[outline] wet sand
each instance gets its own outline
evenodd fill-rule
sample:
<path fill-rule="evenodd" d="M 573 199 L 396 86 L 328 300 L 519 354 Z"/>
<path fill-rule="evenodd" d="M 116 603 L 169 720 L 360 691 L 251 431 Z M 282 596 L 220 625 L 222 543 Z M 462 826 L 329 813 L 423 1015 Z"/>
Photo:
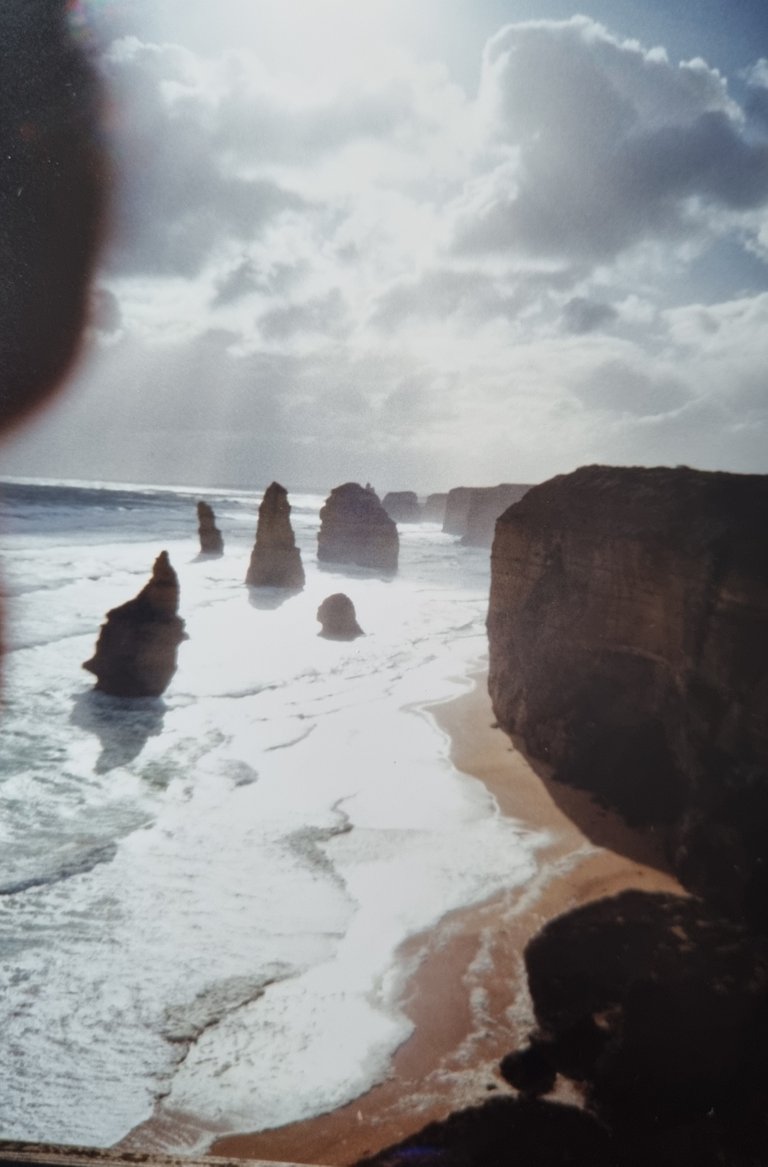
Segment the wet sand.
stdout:
<path fill-rule="evenodd" d="M 576 906 L 628 888 L 681 892 L 663 860 L 661 842 L 631 830 L 584 794 L 552 782 L 545 770 L 536 769 L 495 725 L 483 673 L 470 693 L 429 711 L 450 738 L 452 760 L 458 769 L 481 780 L 494 795 L 502 813 L 549 837 L 539 853 L 538 874 L 527 886 L 512 888 L 479 905 L 448 914 L 432 931 L 408 941 L 399 954 L 408 973 L 401 1006 L 414 1025 L 413 1035 L 395 1053 L 389 1078 L 350 1104 L 328 1114 L 266 1132 L 225 1136 L 214 1143 L 209 1154 L 341 1166 L 401 1139 L 456 1108 L 482 1102 L 492 1091 L 509 1089 L 497 1073 L 499 1059 L 522 1043 L 533 1022 L 522 957 L 525 945 L 547 920 Z"/>

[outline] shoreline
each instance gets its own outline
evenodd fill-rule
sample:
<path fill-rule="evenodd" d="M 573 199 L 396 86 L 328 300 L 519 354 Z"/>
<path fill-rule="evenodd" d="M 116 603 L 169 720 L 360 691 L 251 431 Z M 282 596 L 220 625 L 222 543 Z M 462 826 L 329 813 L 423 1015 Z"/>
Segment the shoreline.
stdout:
<path fill-rule="evenodd" d="M 422 707 L 450 740 L 450 759 L 458 770 L 481 781 L 495 798 L 501 814 L 518 820 L 523 827 L 549 835 L 540 850 L 537 875 L 527 885 L 512 887 L 483 902 L 446 914 L 432 930 L 406 940 L 398 955 L 404 986 L 400 1006 L 415 1028 L 394 1054 L 389 1077 L 352 1102 L 331 1112 L 269 1131 L 225 1135 L 215 1140 L 207 1153 L 232 1158 L 261 1158 L 342 1167 L 402 1139 L 456 1109 L 480 1103 L 493 1091 L 510 1091 L 497 1072 L 498 1061 L 523 1041 L 534 1024 L 522 958 L 526 942 L 550 919 L 581 904 L 634 886 L 650 891 L 681 891 L 653 838 L 627 827 L 616 815 L 598 806 L 587 794 L 552 782 L 543 768 L 534 766 L 495 723 L 483 672 L 473 676 L 473 689 L 448 702 Z"/>

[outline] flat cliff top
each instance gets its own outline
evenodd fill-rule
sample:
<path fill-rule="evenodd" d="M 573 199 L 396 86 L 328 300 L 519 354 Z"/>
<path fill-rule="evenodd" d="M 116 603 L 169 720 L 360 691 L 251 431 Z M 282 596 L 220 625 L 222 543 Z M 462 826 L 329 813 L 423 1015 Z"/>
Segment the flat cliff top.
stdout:
<path fill-rule="evenodd" d="M 643 537 L 676 542 L 682 549 L 697 548 L 724 535 L 753 542 L 753 556 L 768 568 L 768 475 L 745 475 L 694 470 L 686 467 L 670 468 L 613 467 L 596 465 L 584 467 L 531 488 L 520 501 L 509 507 L 499 519 L 500 526 L 522 526 L 551 532 L 556 529 L 594 537 Z"/>

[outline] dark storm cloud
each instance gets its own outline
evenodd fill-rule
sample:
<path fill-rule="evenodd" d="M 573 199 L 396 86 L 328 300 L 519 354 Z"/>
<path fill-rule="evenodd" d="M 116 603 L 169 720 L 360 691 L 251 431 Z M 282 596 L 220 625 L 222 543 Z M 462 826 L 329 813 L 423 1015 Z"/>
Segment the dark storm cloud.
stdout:
<path fill-rule="evenodd" d="M 606 261 L 640 242 L 656 238 L 676 241 L 706 227 L 709 216 L 720 210 L 748 210 L 768 202 L 768 146 L 745 136 L 741 117 L 729 99 L 721 78 L 701 61 L 673 66 L 661 51 L 647 52 L 634 42 L 619 42 L 585 17 L 565 23 L 540 22 L 509 27 L 492 40 L 486 52 L 481 97 L 493 120 L 498 148 L 508 155 L 495 169 L 469 187 L 466 205 L 458 220 L 456 247 L 463 252 L 492 253 L 501 248 L 522 254 L 577 257 L 594 262 Z"/>
<path fill-rule="evenodd" d="M 576 334 L 585 334 L 596 330 L 616 320 L 618 316 L 616 309 L 611 305 L 582 297 L 574 297 L 565 304 L 562 313 L 562 322 L 566 331 Z"/>
<path fill-rule="evenodd" d="M 236 171 L 222 146 L 219 128 L 202 101 L 184 94 L 186 55 L 175 49 L 142 45 L 133 41 L 121 44 L 107 61 L 106 70 L 119 100 L 113 118 L 113 135 L 118 175 L 112 265 L 127 274 L 146 273 L 192 277 L 196 274 L 222 240 L 252 241 L 269 221 L 285 212 L 302 210 L 306 204 L 295 192 L 287 191 L 269 177 L 247 177 Z"/>

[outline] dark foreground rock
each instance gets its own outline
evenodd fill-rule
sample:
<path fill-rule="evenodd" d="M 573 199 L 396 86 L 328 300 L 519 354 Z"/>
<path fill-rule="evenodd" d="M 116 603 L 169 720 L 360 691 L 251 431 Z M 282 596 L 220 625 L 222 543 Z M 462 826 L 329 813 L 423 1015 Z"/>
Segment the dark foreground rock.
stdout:
<path fill-rule="evenodd" d="M 119 697 L 156 697 L 164 692 L 176 670 L 178 645 L 185 639 L 184 622 L 178 615 L 179 589 L 177 576 L 169 561 L 167 552 L 163 551 L 154 562 L 151 579 L 135 598 L 109 611 L 100 632 L 94 654 L 83 666 L 97 677 L 96 689 Z"/>
<path fill-rule="evenodd" d="M 382 501 L 382 505 L 389 516 L 396 522 L 419 522 L 422 516 L 420 507 L 416 493 L 411 491 L 402 491 L 400 492 L 387 492 Z"/>
<path fill-rule="evenodd" d="M 688 470 L 587 467 L 533 488 L 498 520 L 493 550 L 488 625 L 490 656 L 489 688 L 498 722 L 509 732 L 521 735 L 530 753 L 551 763 L 557 779 L 587 788 L 634 823 L 669 828 L 675 870 L 687 886 L 720 906 L 727 914 L 746 913 L 755 924 L 768 927 L 768 631 L 768 478 Z"/>
<path fill-rule="evenodd" d="M 332 490 L 320 512 L 321 525 L 318 537 L 318 562 L 335 564 L 351 564 L 389 574 L 396 572 L 398 564 L 399 542 L 396 524 L 387 514 L 374 492 L 355 483 L 347 483 Z"/>
<path fill-rule="evenodd" d="M 501 484 L 493 487 L 458 487 L 449 491 L 446 500 L 443 523 L 444 532 L 459 536 L 469 545 L 491 547 L 496 519 L 508 506 L 522 498 L 530 487 L 516 484 Z"/>
<path fill-rule="evenodd" d="M 610 1164 L 614 1167 L 764 1167 L 768 1160 L 768 1069 L 764 1053 L 768 1036 L 768 942 L 754 939 L 743 927 L 712 914 L 698 899 L 631 891 L 589 904 L 553 920 L 526 946 L 525 959 L 529 986 L 539 1029 L 528 1048 L 502 1060 L 501 1075 L 521 1093 L 517 1099 L 503 1097 L 455 1114 L 365 1161 L 366 1167 L 404 1167 L 409 1164 L 488 1167 Z M 581 1092 L 586 1109 L 553 1104 L 537 1097 L 553 1090 L 557 1075 L 571 1081 L 571 1092 Z"/>
<path fill-rule="evenodd" d="M 483 1105 L 453 1113 L 444 1121 L 430 1124 L 417 1134 L 400 1143 L 358 1163 L 356 1167 L 518 1167 L 605 1167 L 616 1167 L 618 1162 L 611 1136 L 595 1119 L 575 1108 L 539 1101 L 504 1097 L 492 1099 Z"/>
<path fill-rule="evenodd" d="M 251 587 L 268 587 L 299 591 L 304 587 L 305 577 L 300 552 L 296 546 L 294 534 L 290 520 L 290 508 L 286 489 L 274 481 L 266 491 L 260 506 L 255 543 L 245 581 Z"/>
<path fill-rule="evenodd" d="M 364 634 L 357 621 L 354 605 L 350 598 L 344 593 L 336 593 L 329 596 L 322 602 L 317 611 L 317 618 L 321 625 L 320 635 L 328 639 L 343 640 L 352 640 Z"/>
<path fill-rule="evenodd" d="M 742 927 L 712 913 L 697 898 L 631 891 L 589 904 L 552 921 L 526 946 L 525 959 L 529 988 L 543 1038 L 539 1050 L 558 1072 L 587 1083 L 589 1104 L 610 1121 L 634 1124 L 679 1122 L 738 1107 L 757 1081 L 764 1092 L 767 1080 L 764 1054 L 768 1031 L 768 942 L 755 938 Z"/>
<path fill-rule="evenodd" d="M 224 550 L 223 539 L 221 532 L 216 525 L 214 512 L 211 506 L 202 500 L 197 502 L 198 529 L 200 544 L 200 554 L 207 556 L 221 556 Z"/>

